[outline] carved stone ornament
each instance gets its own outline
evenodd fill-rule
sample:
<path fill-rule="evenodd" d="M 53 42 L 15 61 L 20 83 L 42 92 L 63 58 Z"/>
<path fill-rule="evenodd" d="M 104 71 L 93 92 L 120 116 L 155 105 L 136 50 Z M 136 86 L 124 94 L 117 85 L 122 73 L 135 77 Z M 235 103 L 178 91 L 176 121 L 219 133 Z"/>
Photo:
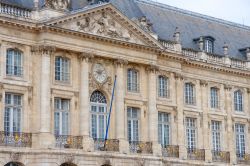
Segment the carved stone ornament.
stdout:
<path fill-rule="evenodd" d="M 22 154 L 17 152 L 13 152 L 11 153 L 10 154 L 10 160 L 13 161 L 20 161 L 20 160 L 22 156 Z"/>
<path fill-rule="evenodd" d="M 45 3 L 45 5 L 43 6 L 57 10 L 68 10 L 70 6 L 70 0 L 46 0 Z"/>
<path fill-rule="evenodd" d="M 52 46 L 44 45 L 35 45 L 37 46 L 32 46 L 31 51 L 33 53 L 41 53 L 45 55 L 51 55 L 52 53 L 56 51 L 56 47 Z"/>
<path fill-rule="evenodd" d="M 62 159 L 62 163 L 74 163 L 72 162 L 76 159 L 75 158 L 73 154 L 67 154 L 69 155 L 64 155 Z"/>
<path fill-rule="evenodd" d="M 144 16 L 142 17 L 137 19 L 133 19 L 134 22 L 139 26 L 146 32 L 148 32 L 152 33 L 153 32 L 152 27 L 153 24 L 151 23 L 149 19 L 148 20 L 146 16 Z"/>

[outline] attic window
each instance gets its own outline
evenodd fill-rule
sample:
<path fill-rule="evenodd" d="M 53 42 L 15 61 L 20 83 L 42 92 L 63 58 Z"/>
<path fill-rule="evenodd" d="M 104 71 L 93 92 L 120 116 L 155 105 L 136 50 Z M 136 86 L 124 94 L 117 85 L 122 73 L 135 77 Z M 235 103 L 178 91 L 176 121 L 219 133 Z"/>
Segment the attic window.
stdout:
<path fill-rule="evenodd" d="M 213 53 L 214 47 L 214 41 L 208 38 L 205 38 L 204 41 L 204 51 L 208 53 Z"/>

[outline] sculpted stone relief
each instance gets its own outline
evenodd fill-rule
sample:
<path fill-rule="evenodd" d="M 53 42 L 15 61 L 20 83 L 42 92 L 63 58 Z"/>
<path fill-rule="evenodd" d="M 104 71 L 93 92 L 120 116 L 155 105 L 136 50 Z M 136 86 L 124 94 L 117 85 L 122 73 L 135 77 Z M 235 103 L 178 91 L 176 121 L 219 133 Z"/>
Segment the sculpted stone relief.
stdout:
<path fill-rule="evenodd" d="M 117 39 L 131 42 L 140 44 L 144 44 L 132 34 L 132 32 L 126 29 L 120 24 L 115 21 L 110 15 L 104 12 L 103 13 L 97 14 L 92 16 L 86 17 L 74 23 L 68 24 L 63 25 L 63 28 L 70 29 L 76 31 L 84 32 L 93 34 Z"/>
<path fill-rule="evenodd" d="M 48 7 L 53 8 L 51 9 L 62 10 L 68 10 L 70 5 L 70 0 L 46 0 L 45 2 L 45 6 Z"/>

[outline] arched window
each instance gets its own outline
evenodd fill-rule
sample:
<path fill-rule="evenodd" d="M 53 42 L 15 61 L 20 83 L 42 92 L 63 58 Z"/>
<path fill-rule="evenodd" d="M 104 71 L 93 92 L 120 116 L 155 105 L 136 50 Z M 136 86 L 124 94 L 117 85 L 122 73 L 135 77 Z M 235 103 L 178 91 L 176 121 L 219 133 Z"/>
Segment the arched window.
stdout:
<path fill-rule="evenodd" d="M 127 74 L 127 90 L 133 92 L 138 92 L 139 90 L 139 85 L 138 76 L 139 74 L 137 70 L 133 69 L 128 69 Z"/>
<path fill-rule="evenodd" d="M 167 98 L 168 96 L 168 78 L 164 76 L 160 75 L 159 77 L 158 75 L 158 96 L 163 98 Z"/>
<path fill-rule="evenodd" d="M 20 50 L 16 49 L 9 49 L 7 50 L 6 61 L 6 74 L 12 76 L 16 76 L 21 77 L 23 75 L 23 71 L 22 56 L 23 53 Z"/>
<path fill-rule="evenodd" d="M 100 91 L 96 91 L 94 92 L 93 92 L 90 98 L 91 106 L 91 130 L 91 134 L 92 138 L 97 139 L 104 139 L 105 135 L 106 126 L 107 116 L 107 101 L 105 96 Z"/>
<path fill-rule="evenodd" d="M 185 103 L 190 105 L 194 105 L 195 103 L 195 88 L 194 90 L 195 86 L 191 83 L 185 83 Z"/>
<path fill-rule="evenodd" d="M 23 164 L 15 163 L 16 162 L 11 162 L 5 165 L 6 166 L 23 166 Z"/>
<path fill-rule="evenodd" d="M 241 91 L 239 90 L 238 90 L 234 92 L 234 107 L 235 111 L 239 111 L 242 112 L 243 110 L 243 95 Z"/>
<path fill-rule="evenodd" d="M 69 59 L 65 57 L 57 56 L 55 59 L 55 79 L 56 81 L 69 82 L 70 80 L 70 61 Z"/>

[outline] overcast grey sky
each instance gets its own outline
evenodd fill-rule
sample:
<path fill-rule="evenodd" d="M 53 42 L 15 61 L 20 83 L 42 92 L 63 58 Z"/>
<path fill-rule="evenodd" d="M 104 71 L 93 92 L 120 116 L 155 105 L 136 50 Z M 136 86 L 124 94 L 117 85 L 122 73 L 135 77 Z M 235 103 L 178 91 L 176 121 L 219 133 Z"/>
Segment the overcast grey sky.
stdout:
<path fill-rule="evenodd" d="M 179 8 L 188 10 L 196 12 L 215 17 L 245 25 L 250 26 L 250 0 L 152 0 L 162 3 L 177 7 Z"/>

